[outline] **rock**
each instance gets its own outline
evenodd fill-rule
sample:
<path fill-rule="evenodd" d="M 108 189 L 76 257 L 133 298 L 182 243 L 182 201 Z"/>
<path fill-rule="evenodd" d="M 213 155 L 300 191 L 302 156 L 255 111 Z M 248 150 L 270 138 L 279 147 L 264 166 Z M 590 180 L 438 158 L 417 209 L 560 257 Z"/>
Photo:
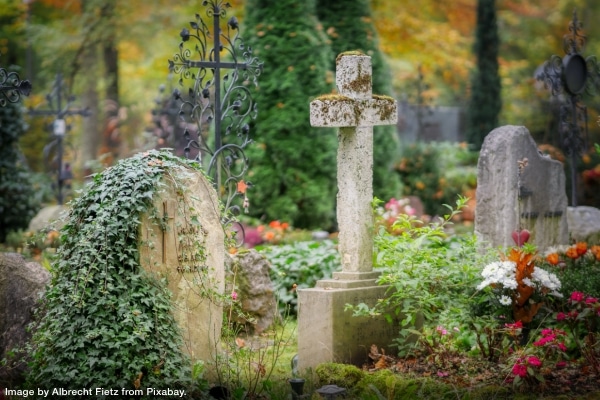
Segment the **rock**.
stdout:
<path fill-rule="evenodd" d="M 11 350 L 25 345 L 31 337 L 31 332 L 27 332 L 27 326 L 32 320 L 33 310 L 38 300 L 42 295 L 51 277 L 49 272 L 36 262 L 26 262 L 19 253 L 0 253 L 0 359 L 6 358 Z M 0 369 L 0 382 L 17 382 L 21 380 L 26 368 L 23 354 L 16 354 L 9 362 L 8 368 Z"/>
<path fill-rule="evenodd" d="M 586 242 L 590 244 L 597 244 L 600 240 L 600 209 L 588 206 L 580 206 L 576 207 L 567 207 L 567 214 L 568 228 L 570 237 L 579 242 L 579 241 Z"/>
<path fill-rule="evenodd" d="M 62 218 L 63 213 L 67 211 L 67 207 L 60 205 L 53 205 L 42 208 L 30 222 L 28 227 L 28 231 L 33 232 L 37 232 L 45 230 L 50 227 L 53 229 L 58 230 L 64 225 Z"/>
<path fill-rule="evenodd" d="M 230 277 L 229 282 L 234 282 L 237 295 L 237 299 L 241 304 L 242 311 L 252 318 L 252 322 L 246 319 L 237 319 L 235 322 L 243 324 L 249 333 L 259 334 L 272 325 L 275 320 L 279 318 L 279 314 L 277 308 L 277 301 L 274 292 L 274 288 L 269 273 L 271 266 L 265 256 L 259 253 L 254 249 L 243 250 L 232 256 L 225 262 L 229 265 Z"/>

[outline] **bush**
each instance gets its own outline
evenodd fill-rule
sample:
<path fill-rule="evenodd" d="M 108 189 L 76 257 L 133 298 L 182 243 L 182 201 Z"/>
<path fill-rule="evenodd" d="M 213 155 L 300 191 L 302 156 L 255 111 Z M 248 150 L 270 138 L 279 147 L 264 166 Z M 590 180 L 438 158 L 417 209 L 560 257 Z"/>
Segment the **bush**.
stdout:
<path fill-rule="evenodd" d="M 457 203 L 457 211 L 450 210 L 441 221 L 426 224 L 416 223 L 414 218 L 404 214 L 400 214 L 393 227 L 401 233 L 398 235 L 390 234 L 382 227 L 375 238 L 376 256 L 375 266 L 383 270 L 378 283 L 391 286 L 388 296 L 371 308 L 363 304 L 346 307 L 361 315 L 375 315 L 382 312 L 391 323 L 395 317 L 402 316 L 400 336 L 397 340 L 400 354 L 408 354 L 414 344 L 406 340 L 411 335 L 433 330 L 437 326 L 465 320 L 470 308 L 470 295 L 474 293 L 479 277 L 481 260 L 484 256 L 478 253 L 475 235 L 449 237 L 444 230 L 451 223 L 450 219 L 460 212 L 466 200 L 460 197 Z"/>
<path fill-rule="evenodd" d="M 24 134 L 26 126 L 23 120 L 19 104 L 8 103 L 5 107 L 0 107 L 0 242 L 4 242 L 9 232 L 25 229 L 38 210 L 40 205 L 31 183 L 31 175 L 27 168 L 20 161 L 21 157 L 17 146 L 18 138 Z"/>
<path fill-rule="evenodd" d="M 341 268 L 340 257 L 334 242 L 330 240 L 323 241 L 308 241 L 279 246 L 267 246 L 258 250 L 265 255 L 272 265 L 271 278 L 274 283 L 280 310 L 285 310 L 289 309 L 291 314 L 296 315 L 298 310 L 297 303 L 296 288 L 313 288 L 318 280 L 332 277 L 333 272 Z"/>
<path fill-rule="evenodd" d="M 418 142 L 407 146 L 402 149 L 400 159 L 395 166 L 395 170 L 400 176 L 404 196 L 418 196 L 423 203 L 426 213 L 430 215 L 443 215 L 447 210 L 442 204 L 452 204 L 458 195 L 464 195 L 466 191 L 476 187 L 477 173 L 476 169 L 478 153 L 470 151 L 464 144 L 436 143 L 422 143 Z"/>

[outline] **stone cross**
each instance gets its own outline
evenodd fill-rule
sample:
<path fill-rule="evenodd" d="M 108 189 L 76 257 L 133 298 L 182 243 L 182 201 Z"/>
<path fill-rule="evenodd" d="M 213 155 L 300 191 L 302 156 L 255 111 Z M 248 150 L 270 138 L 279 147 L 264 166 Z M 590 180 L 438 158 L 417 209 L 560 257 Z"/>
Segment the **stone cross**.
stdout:
<path fill-rule="evenodd" d="M 397 103 L 392 97 L 372 95 L 372 70 L 370 57 L 357 52 L 347 52 L 339 55 L 336 60 L 336 83 L 339 94 L 322 95 L 310 103 L 310 124 L 316 127 L 338 127 L 337 178 L 338 189 L 337 202 L 337 218 L 339 229 L 339 249 L 341 256 L 343 272 L 335 275 L 335 279 L 359 280 L 373 277 L 373 216 L 372 209 L 373 191 L 372 187 L 373 175 L 373 126 L 382 125 L 392 125 L 397 123 Z"/>

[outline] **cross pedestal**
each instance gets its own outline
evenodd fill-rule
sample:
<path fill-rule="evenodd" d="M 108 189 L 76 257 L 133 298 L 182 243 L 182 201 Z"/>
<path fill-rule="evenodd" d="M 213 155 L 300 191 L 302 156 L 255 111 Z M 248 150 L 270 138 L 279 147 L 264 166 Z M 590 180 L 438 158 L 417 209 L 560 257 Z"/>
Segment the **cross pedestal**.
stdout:
<path fill-rule="evenodd" d="M 373 214 L 372 209 L 373 191 L 372 187 L 373 167 L 373 126 L 397 124 L 397 102 L 391 97 L 372 95 L 372 70 L 370 57 L 356 52 L 341 53 L 336 60 L 336 83 L 340 94 L 320 96 L 310 104 L 310 121 L 313 126 L 338 128 L 337 179 L 338 188 L 337 203 L 337 219 L 339 230 L 339 248 L 342 264 L 342 271 L 333 273 L 333 279 L 317 281 L 316 288 L 299 290 L 299 323 L 298 340 L 300 369 L 313 368 L 323 362 L 340 362 L 360 365 L 366 360 L 371 344 L 381 347 L 389 346 L 398 334 L 397 328 L 382 318 L 377 320 L 364 317 L 354 317 L 344 310 L 346 304 L 366 303 L 371 306 L 385 295 L 386 287 L 375 284 L 379 273 L 373 270 Z"/>

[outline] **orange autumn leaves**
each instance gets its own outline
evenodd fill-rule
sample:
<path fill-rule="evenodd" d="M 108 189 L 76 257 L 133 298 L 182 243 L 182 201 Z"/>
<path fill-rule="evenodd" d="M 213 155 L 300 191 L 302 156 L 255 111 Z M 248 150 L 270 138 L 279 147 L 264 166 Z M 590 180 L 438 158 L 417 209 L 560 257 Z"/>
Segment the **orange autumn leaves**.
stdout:
<path fill-rule="evenodd" d="M 535 253 L 526 253 L 520 248 L 512 248 L 506 257 L 507 261 L 513 261 L 516 265 L 516 270 L 515 277 L 517 282 L 516 295 L 513 304 L 513 316 L 516 321 L 521 321 L 525 323 L 530 322 L 537 313 L 543 303 L 529 303 L 529 300 L 534 293 L 536 289 L 525 282 L 531 281 L 533 272 L 535 267 L 534 263 Z"/>

